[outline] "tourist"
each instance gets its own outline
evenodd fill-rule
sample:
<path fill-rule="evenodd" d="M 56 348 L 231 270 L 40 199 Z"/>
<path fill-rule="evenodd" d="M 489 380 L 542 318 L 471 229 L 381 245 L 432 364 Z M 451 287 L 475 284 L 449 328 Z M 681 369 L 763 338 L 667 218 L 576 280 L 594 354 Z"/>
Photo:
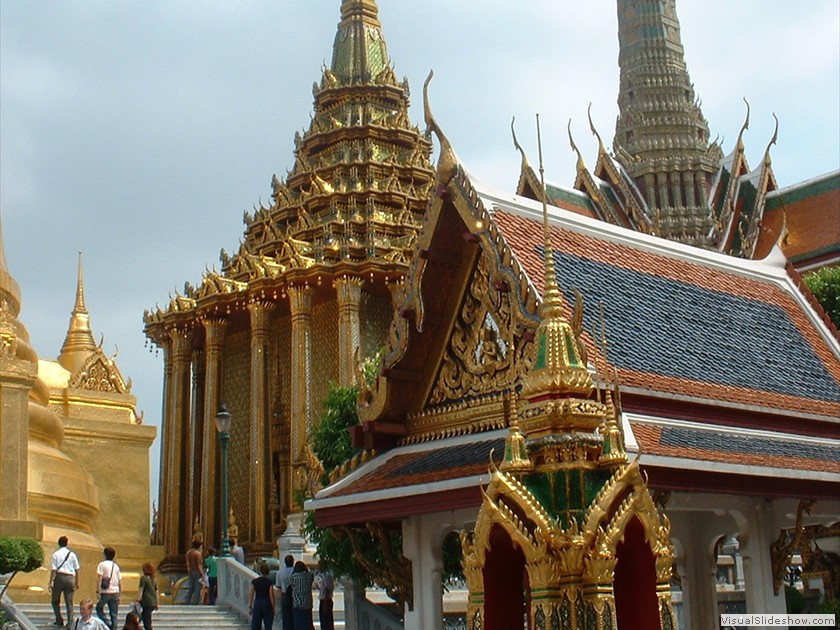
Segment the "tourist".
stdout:
<path fill-rule="evenodd" d="M 235 560 L 241 564 L 245 564 L 245 556 L 244 549 L 238 545 L 237 540 L 234 536 L 229 538 L 230 554 Z"/>
<path fill-rule="evenodd" d="M 312 590 L 314 577 L 307 567 L 305 563 L 301 561 L 297 561 L 294 566 L 294 571 L 291 577 L 291 582 L 293 598 L 293 622 L 295 630 L 314 630 L 312 610 L 313 606 Z"/>
<path fill-rule="evenodd" d="M 202 580 L 204 576 L 203 562 L 204 560 L 201 550 L 203 543 L 198 540 L 193 540 L 192 547 L 186 554 L 186 565 L 188 573 L 188 591 L 186 601 L 186 605 L 195 605 L 199 604 L 201 600 Z"/>
<path fill-rule="evenodd" d="M 208 555 L 204 562 L 204 565 L 208 582 L 208 605 L 215 605 L 218 591 L 218 578 L 217 555 L 217 551 L 213 546 L 208 551 Z"/>
<path fill-rule="evenodd" d="M 51 572 L 49 582 L 49 586 L 51 593 L 51 601 L 55 619 L 54 626 L 64 627 L 64 622 L 60 610 L 60 600 L 63 593 L 68 624 L 73 622 L 73 593 L 79 586 L 79 576 L 80 564 L 75 553 L 67 547 L 68 541 L 67 536 L 61 536 L 58 540 L 59 547 L 52 556 L 51 563 Z"/>
<path fill-rule="evenodd" d="M 87 598 L 80 603 L 80 617 L 77 617 L 72 625 L 67 627 L 73 630 L 109 630 L 109 626 L 103 621 L 93 615 L 94 605 L 91 599 Z"/>
<path fill-rule="evenodd" d="M 321 630 L 334 630 L 333 595 L 335 586 L 333 576 L 329 573 L 323 560 L 319 560 L 318 567 L 317 585 L 319 592 L 319 621 Z"/>
<path fill-rule="evenodd" d="M 281 610 L 282 630 L 293 630 L 293 608 L 291 579 L 294 569 L 294 557 L 290 554 L 285 556 L 284 561 L 284 567 L 276 573 L 275 587 L 280 591 L 281 599 Z"/>
<path fill-rule="evenodd" d="M 249 613 L 251 617 L 251 630 L 260 630 L 261 625 L 266 630 L 271 630 L 273 625 L 275 602 L 273 585 L 269 577 L 269 565 L 264 562 L 259 565 L 259 576 L 251 581 L 249 592 Z"/>
<path fill-rule="evenodd" d="M 97 567 L 97 588 L 99 595 L 99 599 L 96 605 L 97 616 L 109 626 L 112 630 L 116 630 L 121 589 L 121 576 L 120 569 L 114 560 L 116 553 L 112 547 L 106 547 L 103 551 L 105 558 Z M 107 603 L 110 621 L 104 617 L 104 608 Z"/>
<path fill-rule="evenodd" d="M 139 618 L 135 612 L 129 612 L 126 617 L 126 619 L 122 630 L 141 630 L 140 621 L 140 616 Z"/>
<path fill-rule="evenodd" d="M 144 630 L 152 630 L 152 612 L 158 609 L 158 594 L 156 578 L 156 569 L 153 563 L 147 562 L 142 565 L 143 574 L 140 579 L 138 600 L 141 607 L 141 617 L 143 624 Z"/>

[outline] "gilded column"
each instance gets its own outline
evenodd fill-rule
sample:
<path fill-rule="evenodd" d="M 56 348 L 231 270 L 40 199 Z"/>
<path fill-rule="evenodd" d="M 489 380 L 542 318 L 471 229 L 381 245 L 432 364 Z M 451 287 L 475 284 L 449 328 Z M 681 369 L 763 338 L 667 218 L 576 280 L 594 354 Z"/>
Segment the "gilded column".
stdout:
<path fill-rule="evenodd" d="M 189 468 L 190 480 L 187 500 L 188 512 L 186 516 L 190 523 L 194 523 L 197 517 L 203 525 L 204 509 L 200 500 L 205 466 L 203 445 L 204 425 L 204 405 L 203 394 L 205 386 L 205 357 L 204 348 L 197 347 L 192 350 L 192 381 L 189 447 L 190 459 Z"/>
<path fill-rule="evenodd" d="M 218 512 L 219 474 L 218 436 L 215 426 L 215 415 L 221 403 L 222 359 L 227 321 L 221 318 L 206 317 L 202 321 L 205 331 L 205 373 L 203 399 L 204 422 L 203 431 L 204 473 L 201 485 L 200 501 L 206 541 L 211 541 L 220 549 L 221 533 L 221 517 Z"/>
<path fill-rule="evenodd" d="M 0 489 L 0 520 L 3 524 L 3 531 L 21 535 L 34 535 L 34 531 L 18 531 L 13 527 L 24 524 L 28 517 L 28 490 L 29 392 L 37 378 L 36 362 L 16 357 L 17 337 L 15 322 L 3 313 L 2 296 L 0 296 L 0 419 L 0 443 L 2 447 L 0 461 L 0 475 L 2 482 Z"/>
<path fill-rule="evenodd" d="M 289 287 L 287 292 L 289 296 L 291 317 L 291 450 L 290 455 L 293 468 L 306 461 L 304 449 L 311 424 L 311 365 L 312 307 L 314 288 L 304 285 Z M 292 492 L 299 487 L 297 476 L 292 485 Z M 292 505 L 297 503 L 292 496 Z"/>
<path fill-rule="evenodd" d="M 357 353 L 360 343 L 360 316 L 361 291 L 363 282 L 360 278 L 352 276 L 342 276 L 334 281 L 333 285 L 337 292 L 339 343 L 338 353 L 339 363 L 339 385 L 343 387 L 353 386 L 355 380 L 355 372 L 357 357 Z"/>
<path fill-rule="evenodd" d="M 162 350 L 164 362 L 161 440 L 161 446 L 158 507 L 158 521 L 156 529 L 156 543 L 164 546 L 167 556 L 180 552 L 174 544 L 174 539 L 172 532 L 176 531 L 174 511 L 171 506 L 171 491 L 175 477 L 173 467 L 169 464 L 175 460 L 175 447 L 173 409 L 172 374 L 172 349 L 171 338 L 161 339 L 159 343 Z"/>
<path fill-rule="evenodd" d="M 172 376 L 169 415 L 172 424 L 170 434 L 172 439 L 169 482 L 167 496 L 169 500 L 168 507 L 172 520 L 165 543 L 168 554 L 180 554 L 185 552 L 191 538 L 192 525 L 185 517 L 187 513 L 186 497 L 190 458 L 189 447 L 189 431 L 190 409 L 189 405 L 191 349 L 192 334 L 190 329 L 173 328 L 169 331 L 172 347 Z"/>
<path fill-rule="evenodd" d="M 274 306 L 271 302 L 254 299 L 249 302 L 248 308 L 250 315 L 251 332 L 250 415 L 250 460 L 251 469 L 249 492 L 252 518 L 249 523 L 249 541 L 258 547 L 262 543 L 268 543 L 270 538 L 270 513 L 268 503 L 270 488 L 270 426 L 271 418 L 270 409 L 268 361 L 270 322 Z M 274 548 L 271 542 L 269 550 Z"/>

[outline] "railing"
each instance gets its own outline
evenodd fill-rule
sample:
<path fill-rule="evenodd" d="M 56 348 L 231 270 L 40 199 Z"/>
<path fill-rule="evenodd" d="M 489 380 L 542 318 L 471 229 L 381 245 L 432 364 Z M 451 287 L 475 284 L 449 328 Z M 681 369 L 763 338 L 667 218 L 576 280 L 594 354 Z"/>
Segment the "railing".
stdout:
<path fill-rule="evenodd" d="M 18 609 L 15 603 L 11 600 L 7 594 L 3 594 L 2 602 L 0 602 L 0 610 L 3 610 L 9 618 L 10 622 L 16 622 L 18 627 L 22 630 L 38 630 L 36 626 L 27 618 L 25 614 Z"/>
<path fill-rule="evenodd" d="M 354 586 L 350 580 L 342 582 L 344 592 L 345 620 L 346 628 L 357 630 L 371 630 L 375 628 L 379 630 L 404 630 L 404 625 L 402 620 L 396 617 L 380 606 L 368 601 L 365 596 L 365 590 Z"/>
<path fill-rule="evenodd" d="M 244 565 L 229 557 L 221 557 L 217 559 L 218 581 L 218 590 L 217 605 L 228 606 L 245 620 L 249 619 L 249 609 L 248 600 L 251 581 L 257 577 L 256 573 Z"/>

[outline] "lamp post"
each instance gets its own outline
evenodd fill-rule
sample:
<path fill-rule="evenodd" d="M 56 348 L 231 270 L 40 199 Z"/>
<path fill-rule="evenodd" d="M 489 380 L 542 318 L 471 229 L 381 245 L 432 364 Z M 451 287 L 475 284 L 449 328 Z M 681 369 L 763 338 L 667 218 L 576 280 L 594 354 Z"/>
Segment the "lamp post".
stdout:
<path fill-rule="evenodd" d="M 227 448 L 230 438 L 231 416 L 224 401 L 220 406 L 215 418 L 215 422 L 221 445 L 222 485 L 222 523 L 223 527 L 222 534 L 221 557 L 230 556 L 229 536 L 228 531 L 228 459 Z"/>

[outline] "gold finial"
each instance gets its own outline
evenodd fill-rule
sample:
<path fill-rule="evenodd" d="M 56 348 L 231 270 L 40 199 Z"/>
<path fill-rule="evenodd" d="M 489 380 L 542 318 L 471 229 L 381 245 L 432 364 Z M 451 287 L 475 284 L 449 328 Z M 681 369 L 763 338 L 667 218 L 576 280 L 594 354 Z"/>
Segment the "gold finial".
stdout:
<path fill-rule="evenodd" d="M 539 114 L 536 114 L 537 128 L 540 182 L 542 189 L 542 199 L 545 263 L 545 289 L 541 312 L 542 319 L 562 316 L 563 299 L 557 284 L 554 266 L 553 251 L 551 244 L 551 239 L 547 205 L 547 193 L 544 175 L 544 168 L 541 139 L 541 133 L 539 121 Z"/>
<path fill-rule="evenodd" d="M 585 162 L 581 153 L 573 139 L 571 128 L 571 119 L 568 121 L 567 130 L 570 143 L 572 150 L 576 153 L 577 157 L 576 169 L 577 173 L 585 172 L 587 170 Z"/>
<path fill-rule="evenodd" d="M 78 264 L 76 296 L 67 334 L 58 358 L 59 364 L 72 373 L 76 372 L 84 363 L 88 356 L 97 349 L 90 325 L 90 317 L 85 304 L 83 276 L 82 253 L 79 251 Z"/>
<path fill-rule="evenodd" d="M 774 112 L 773 117 L 775 121 L 775 126 L 774 133 L 771 139 L 766 148 L 764 158 L 764 164 L 766 168 L 769 168 L 771 164 L 770 148 L 777 143 L 779 127 L 779 122 L 778 118 Z"/>
<path fill-rule="evenodd" d="M 2 223 L 0 220 L 0 296 L 5 295 L 9 297 L 8 303 L 12 309 L 12 317 L 16 317 L 19 313 L 21 304 L 21 295 L 19 286 L 9 273 L 5 256 L 3 235 L 2 228 Z M 7 301 L 0 299 L 0 306 Z"/>
<path fill-rule="evenodd" d="M 534 467 L 532 462 L 528 456 L 525 438 L 519 427 L 517 419 L 516 392 L 512 387 L 507 394 L 509 405 L 509 433 L 505 440 L 505 447 L 503 459 L 499 467 L 502 472 L 514 473 L 519 472 L 528 472 L 532 471 Z"/>

